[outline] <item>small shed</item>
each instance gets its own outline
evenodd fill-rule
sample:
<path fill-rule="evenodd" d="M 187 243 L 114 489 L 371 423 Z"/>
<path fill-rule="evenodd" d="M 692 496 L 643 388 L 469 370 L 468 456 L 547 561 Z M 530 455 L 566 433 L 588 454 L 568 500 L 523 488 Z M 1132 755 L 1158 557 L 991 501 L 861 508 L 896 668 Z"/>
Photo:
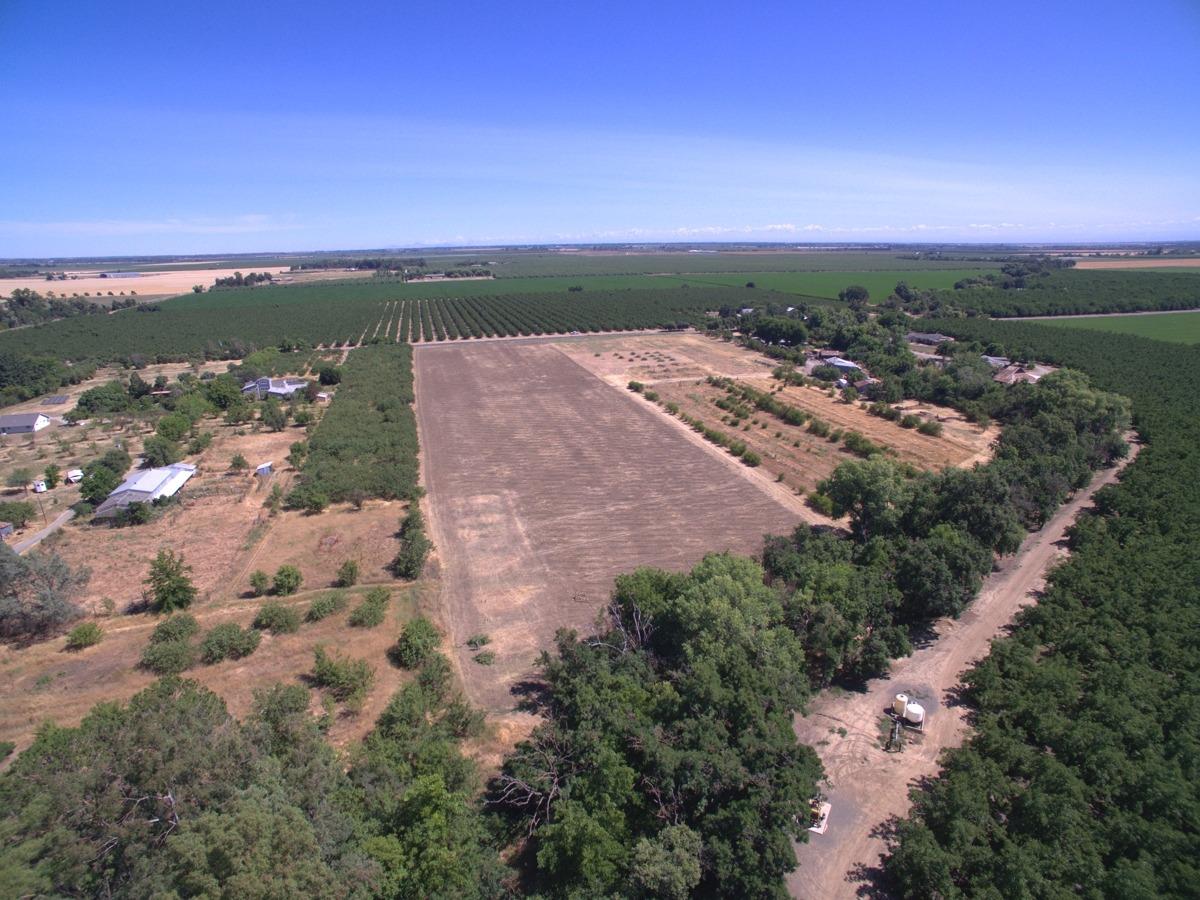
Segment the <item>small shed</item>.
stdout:
<path fill-rule="evenodd" d="M 0 538 L 8 537 L 14 533 L 14 526 L 9 522 L 0 522 Z"/>
<path fill-rule="evenodd" d="M 272 461 L 267 461 L 256 466 L 255 473 L 256 477 L 269 477 L 273 472 L 273 465 Z"/>
<path fill-rule="evenodd" d="M 47 492 L 48 488 L 46 481 L 42 479 L 38 479 L 33 482 L 33 489 L 35 493 L 42 493 Z"/>
<path fill-rule="evenodd" d="M 78 483 L 83 480 L 84 474 L 81 469 L 76 468 L 67 471 L 65 475 L 65 481 L 68 483 Z"/>

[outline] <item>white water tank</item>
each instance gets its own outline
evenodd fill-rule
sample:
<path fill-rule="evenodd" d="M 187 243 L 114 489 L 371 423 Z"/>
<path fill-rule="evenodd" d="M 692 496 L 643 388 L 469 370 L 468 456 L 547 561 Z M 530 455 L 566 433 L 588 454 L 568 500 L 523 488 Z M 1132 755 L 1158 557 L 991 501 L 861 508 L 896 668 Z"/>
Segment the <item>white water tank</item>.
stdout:
<path fill-rule="evenodd" d="M 913 725 L 919 726 L 923 725 L 925 714 L 924 707 L 915 702 L 908 702 L 903 715 L 907 722 Z"/>
<path fill-rule="evenodd" d="M 909 701 L 908 696 L 902 692 L 895 695 L 892 707 L 893 714 L 904 717 Z"/>

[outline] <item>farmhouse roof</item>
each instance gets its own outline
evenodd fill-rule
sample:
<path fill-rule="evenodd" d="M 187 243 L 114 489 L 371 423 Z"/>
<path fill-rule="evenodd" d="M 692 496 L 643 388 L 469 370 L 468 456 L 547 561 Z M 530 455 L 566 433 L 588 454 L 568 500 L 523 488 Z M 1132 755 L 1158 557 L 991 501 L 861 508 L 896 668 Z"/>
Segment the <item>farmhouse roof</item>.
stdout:
<path fill-rule="evenodd" d="M 177 463 L 169 466 L 150 469 L 138 472 L 128 478 L 117 487 L 95 511 L 95 517 L 102 517 L 115 514 L 116 510 L 136 502 L 149 502 L 160 498 L 173 496 L 196 472 L 196 465 L 184 463 Z"/>
<path fill-rule="evenodd" d="M 29 413 L 20 413 L 0 415 L 0 428 L 23 427 L 32 426 L 37 424 L 40 419 L 48 418 L 44 414 L 35 412 Z"/>

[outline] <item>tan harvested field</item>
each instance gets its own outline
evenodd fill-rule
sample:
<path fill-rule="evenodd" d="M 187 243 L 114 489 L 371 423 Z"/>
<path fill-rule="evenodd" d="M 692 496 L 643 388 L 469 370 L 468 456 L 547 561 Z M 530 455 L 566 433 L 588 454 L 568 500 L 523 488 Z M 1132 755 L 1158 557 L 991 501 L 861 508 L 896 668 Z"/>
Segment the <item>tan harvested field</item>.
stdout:
<path fill-rule="evenodd" d="M 1200 268 L 1200 257 L 1183 258 L 1138 257 L 1138 258 L 1104 259 L 1078 259 L 1075 263 L 1075 268 L 1080 269 L 1191 269 Z"/>
<path fill-rule="evenodd" d="M 441 573 L 441 614 L 470 697 L 499 718 L 500 743 L 517 738 L 529 720 L 510 714 L 517 700 L 512 688 L 534 674 L 537 653 L 550 648 L 557 628 L 589 629 L 611 593 L 614 576 L 645 564 L 683 571 L 711 550 L 758 551 L 764 534 L 790 531 L 802 518 L 802 512 L 772 495 L 768 485 L 725 456 L 710 449 L 644 402 L 578 366 L 567 354 L 593 342 L 587 341 L 421 345 L 415 354 L 417 404 L 429 520 Z M 475 633 L 489 634 L 496 659 L 491 667 L 475 663 L 464 641 Z"/>
<path fill-rule="evenodd" d="M 228 620 L 248 625 L 262 601 L 246 597 L 249 573 L 258 567 L 272 573 L 285 562 L 298 566 L 305 577 L 301 595 L 285 600 L 306 609 L 311 599 L 331 589 L 339 566 L 348 558 L 360 562 L 359 593 L 376 583 L 390 586 L 395 601 L 387 622 L 375 629 L 350 629 L 346 624 L 347 612 L 317 624 L 305 624 L 297 634 L 265 638 L 258 651 L 245 660 L 194 668 L 187 672 L 220 693 L 237 715 L 248 710 L 254 689 L 276 681 L 295 682 L 312 668 L 312 649 L 319 641 L 372 663 L 378 676 L 361 716 L 339 718 L 331 734 L 342 743 L 365 734 L 405 676 L 387 661 L 386 650 L 398 637 L 399 625 L 424 604 L 425 583 L 401 585 L 383 568 L 396 552 L 395 533 L 405 505 L 371 500 L 358 512 L 348 505 L 336 505 L 317 517 L 284 511 L 272 517 L 263 505 L 272 483 L 286 489 L 294 475 L 284 461 L 290 444 L 303 434 L 293 427 L 280 432 L 229 427 L 207 419 L 200 427 L 214 432 L 213 444 L 201 454 L 186 457 L 200 469 L 177 496 L 179 500 L 148 525 L 118 529 L 73 521 L 43 543 L 42 549 L 57 552 L 73 566 L 87 566 L 92 574 L 77 600 L 107 633 L 101 644 L 77 654 L 63 652 L 63 637 L 26 648 L 0 647 L 0 738 L 25 746 L 42 720 L 74 724 L 98 701 L 126 699 L 154 679 L 135 667 L 158 617 L 123 611 L 141 599 L 144 579 L 160 547 L 183 553 L 200 596 L 192 611 L 205 629 Z M 106 432 L 97 425 L 87 430 L 103 452 L 117 436 L 136 451 L 144 426 L 134 421 Z M 251 464 L 273 459 L 277 471 L 270 482 L 228 472 L 229 460 L 240 452 Z M 78 486 L 62 486 L 42 496 L 50 516 L 78 499 Z M 85 435 L 85 429 L 63 429 L 62 435 Z"/>
<path fill-rule="evenodd" d="M 0 740 L 12 740 L 23 750 L 43 721 L 67 726 L 76 724 L 100 701 L 124 701 L 156 679 L 153 675 L 135 667 L 159 618 L 151 615 L 117 616 L 96 618 L 106 634 L 100 645 L 78 652 L 67 652 L 62 637 L 21 649 L 0 645 L 0 680 L 6 687 L 0 694 Z M 351 592 L 348 610 L 317 623 L 304 623 L 297 633 L 274 636 L 266 633 L 255 653 L 246 659 L 193 667 L 185 673 L 221 695 L 234 715 L 243 715 L 251 708 L 254 690 L 276 682 L 297 683 L 313 666 L 313 649 L 319 643 L 350 657 L 368 660 L 375 670 L 376 680 L 361 714 L 353 717 L 340 712 L 330 732 L 333 742 L 344 745 L 368 732 L 395 690 L 410 676 L 388 663 L 385 651 L 394 643 L 402 625 L 417 609 L 421 586 L 396 588 L 386 622 L 373 629 L 350 628 L 346 620 L 362 592 Z M 199 603 L 192 611 L 201 625 L 201 635 L 215 625 L 230 621 L 249 626 L 261 601 L 230 598 Z M 296 595 L 283 601 L 303 612 L 322 589 Z M 313 713 L 321 714 L 318 692 L 313 692 Z M 140 573 L 128 573 L 129 581 L 140 579 Z"/>
<path fill-rule="evenodd" d="M 249 268 L 216 268 L 208 269 L 174 270 L 138 273 L 137 277 L 101 278 L 97 272 L 75 271 L 66 270 L 67 280 L 48 281 L 43 277 L 10 278 L 0 279 L 0 297 L 9 297 L 13 290 L 23 288 L 30 289 L 44 295 L 53 292 L 58 296 L 70 297 L 87 293 L 99 301 L 107 301 L 110 290 L 115 297 L 135 291 L 138 298 L 172 296 L 191 292 L 195 284 L 211 287 L 220 278 L 233 276 L 236 271 L 249 272 Z M 265 271 L 275 275 L 286 272 L 286 267 L 264 267 L 253 271 Z M 121 271 L 115 267 L 112 271 Z"/>
<path fill-rule="evenodd" d="M 732 378 L 767 393 L 779 386 L 769 373 L 777 364 L 761 354 L 695 334 L 660 335 L 618 336 L 560 345 L 561 351 L 623 391 L 630 380 L 638 380 L 659 394 L 663 403 L 675 402 L 683 412 L 742 441 L 763 458 L 761 470 L 798 494 L 810 491 L 842 462 L 856 458 L 840 444 L 815 436 L 804 426 L 794 426 L 761 411 L 739 426 L 721 421 L 734 418 L 714 403 L 727 395 L 724 389 L 705 383 L 709 374 Z M 786 386 L 775 395 L 781 400 L 816 416 L 838 431 L 853 430 L 894 451 L 894 458 L 930 470 L 987 461 L 999 429 L 974 426 L 955 410 L 909 401 L 898 405 L 906 411 L 941 422 L 944 430 L 940 437 L 927 436 L 867 413 L 861 404 L 847 404 L 818 388 Z M 645 404 L 666 416 L 660 406 Z"/>

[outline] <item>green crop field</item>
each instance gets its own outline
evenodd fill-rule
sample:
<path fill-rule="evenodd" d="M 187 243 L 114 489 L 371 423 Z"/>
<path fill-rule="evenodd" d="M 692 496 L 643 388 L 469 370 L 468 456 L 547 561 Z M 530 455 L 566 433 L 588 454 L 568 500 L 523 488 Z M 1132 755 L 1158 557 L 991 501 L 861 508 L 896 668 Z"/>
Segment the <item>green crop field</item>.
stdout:
<path fill-rule="evenodd" d="M 625 330 L 700 323 L 707 312 L 730 306 L 796 303 L 795 295 L 740 288 L 701 286 L 685 287 L 674 281 L 642 278 L 652 289 L 510 292 L 476 296 L 445 297 L 407 290 L 410 286 L 388 280 L 329 282 L 299 286 L 247 288 L 189 295 L 104 315 L 77 316 L 37 326 L 0 332 L 0 350 L 70 360 L 114 361 L 140 356 L 150 360 L 238 358 L 253 350 L 286 342 L 314 345 L 352 345 L 375 339 L 425 341 L 475 337 Z M 488 281 L 472 283 L 496 288 L 506 282 Z M 819 298 L 808 303 L 831 303 Z"/>
<path fill-rule="evenodd" d="M 1175 313 L 1084 317 L 1078 316 L 1038 320 L 1038 324 L 1131 335 L 1176 343 L 1200 344 L 1200 312 L 1179 312 Z"/>
<path fill-rule="evenodd" d="M 909 270 L 895 269 L 878 271 L 764 272 L 729 274 L 717 274 L 661 276 L 659 280 L 677 281 L 698 286 L 740 286 L 752 281 L 758 288 L 815 297 L 834 298 L 849 285 L 860 285 L 867 288 L 874 302 L 883 300 L 891 293 L 898 281 L 905 281 L 912 287 L 931 289 L 950 289 L 958 280 L 983 274 L 987 269 L 927 269 Z"/>

